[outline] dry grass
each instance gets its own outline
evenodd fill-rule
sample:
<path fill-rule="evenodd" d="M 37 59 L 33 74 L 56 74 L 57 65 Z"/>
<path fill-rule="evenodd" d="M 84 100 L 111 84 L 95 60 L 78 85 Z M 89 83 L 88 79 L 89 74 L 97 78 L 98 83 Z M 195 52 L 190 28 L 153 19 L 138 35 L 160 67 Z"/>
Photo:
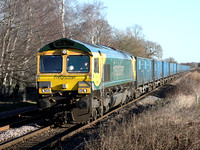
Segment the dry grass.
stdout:
<path fill-rule="evenodd" d="M 114 120 L 110 120 L 108 124 L 109 128 L 105 129 L 103 126 L 100 130 L 100 137 L 97 139 L 92 139 L 86 142 L 86 149 L 107 149 L 111 150 L 122 149 L 172 149 L 200 149 L 200 124 L 199 107 L 196 102 L 196 95 L 200 95 L 200 75 L 196 72 L 190 74 L 186 79 L 182 79 L 177 86 L 173 90 L 169 90 L 168 97 L 165 99 L 171 102 L 163 107 L 150 110 L 138 115 L 133 116 L 130 120 L 125 120 L 121 122 Z"/>

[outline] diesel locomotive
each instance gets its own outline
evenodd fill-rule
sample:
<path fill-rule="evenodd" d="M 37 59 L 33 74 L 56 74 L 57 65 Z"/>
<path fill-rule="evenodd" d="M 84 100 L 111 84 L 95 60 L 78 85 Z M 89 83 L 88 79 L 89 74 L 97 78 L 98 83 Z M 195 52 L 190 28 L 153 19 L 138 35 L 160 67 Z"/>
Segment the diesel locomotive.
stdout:
<path fill-rule="evenodd" d="M 65 122 L 69 121 L 78 122 L 87 122 L 101 116 L 115 106 L 122 105 L 139 96 L 143 93 L 149 91 L 173 78 L 177 74 L 189 70 L 188 66 L 158 61 L 150 59 L 135 57 L 123 51 L 100 45 L 92 44 L 65 38 L 63 38 L 48 44 L 39 50 L 37 54 L 37 77 L 36 75 L 37 88 L 40 98 L 37 105 L 42 109 L 51 109 L 54 115 L 60 118 Z"/>

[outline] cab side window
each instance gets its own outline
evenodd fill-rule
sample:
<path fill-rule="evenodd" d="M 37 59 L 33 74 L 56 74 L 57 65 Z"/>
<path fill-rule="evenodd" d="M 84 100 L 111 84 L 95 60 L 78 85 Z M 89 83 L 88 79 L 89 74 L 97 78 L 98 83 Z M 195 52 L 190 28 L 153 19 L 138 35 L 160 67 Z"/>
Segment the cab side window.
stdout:
<path fill-rule="evenodd" d="M 111 80 L 110 75 L 110 64 L 104 64 L 104 82 L 109 82 Z"/>
<path fill-rule="evenodd" d="M 99 73 L 99 58 L 94 58 L 94 71 L 95 73 Z"/>

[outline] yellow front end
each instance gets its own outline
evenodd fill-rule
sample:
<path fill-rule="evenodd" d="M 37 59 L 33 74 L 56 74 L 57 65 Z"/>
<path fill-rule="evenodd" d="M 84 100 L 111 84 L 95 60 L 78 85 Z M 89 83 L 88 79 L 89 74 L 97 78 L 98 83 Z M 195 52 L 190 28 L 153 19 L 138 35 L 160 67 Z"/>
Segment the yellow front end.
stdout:
<path fill-rule="evenodd" d="M 91 93 L 91 70 L 92 66 L 90 62 L 91 57 L 87 54 L 83 54 L 82 51 L 77 50 L 73 49 L 55 49 L 57 50 L 52 50 L 38 53 L 37 58 L 37 86 L 39 94 L 44 95 L 50 95 L 56 92 L 57 93 L 61 93 L 66 91 L 70 92 L 76 92 L 80 94 L 87 94 Z"/>

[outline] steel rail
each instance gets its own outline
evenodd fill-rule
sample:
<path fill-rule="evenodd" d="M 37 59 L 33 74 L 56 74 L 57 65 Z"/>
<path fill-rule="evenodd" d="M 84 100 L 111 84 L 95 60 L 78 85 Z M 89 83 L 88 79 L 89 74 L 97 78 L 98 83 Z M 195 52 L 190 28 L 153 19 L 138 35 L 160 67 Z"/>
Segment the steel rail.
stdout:
<path fill-rule="evenodd" d="M 26 140 L 34 136 L 50 129 L 50 126 L 46 126 L 48 127 L 45 127 L 41 129 L 34 131 L 23 136 L 10 141 L 4 143 L 0 145 L 0 149 L 4 149 L 9 148 L 9 147 L 18 143 L 24 140 Z"/>
<path fill-rule="evenodd" d="M 9 130 L 10 129 L 10 125 L 7 125 L 0 127 L 0 132 L 1 132 L 5 130 Z"/>

